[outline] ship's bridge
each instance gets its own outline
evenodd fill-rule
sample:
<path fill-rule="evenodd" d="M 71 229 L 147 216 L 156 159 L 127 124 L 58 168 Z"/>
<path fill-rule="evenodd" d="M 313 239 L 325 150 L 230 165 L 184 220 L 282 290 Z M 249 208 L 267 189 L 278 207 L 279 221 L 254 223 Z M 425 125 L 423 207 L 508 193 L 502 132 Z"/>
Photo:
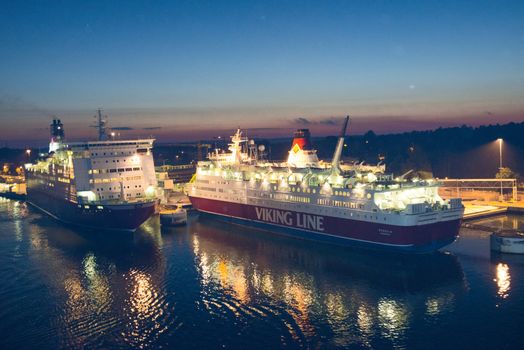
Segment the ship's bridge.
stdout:
<path fill-rule="evenodd" d="M 138 140 L 122 140 L 100 141 L 69 143 L 66 147 L 71 152 L 77 191 L 80 197 L 85 197 L 85 201 L 134 201 L 142 199 L 155 197 L 156 193 L 157 183 L 152 153 L 154 139 L 140 139 Z"/>

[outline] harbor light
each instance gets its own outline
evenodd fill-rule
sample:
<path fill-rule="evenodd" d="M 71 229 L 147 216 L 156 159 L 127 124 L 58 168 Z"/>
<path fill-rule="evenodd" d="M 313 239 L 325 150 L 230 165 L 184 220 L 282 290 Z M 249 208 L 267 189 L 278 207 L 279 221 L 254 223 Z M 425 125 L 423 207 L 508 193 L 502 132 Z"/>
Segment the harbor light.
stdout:
<path fill-rule="evenodd" d="M 151 197 L 155 195 L 155 188 L 152 186 L 148 186 L 145 192 L 147 196 Z"/>
<path fill-rule="evenodd" d="M 497 140 L 499 144 L 499 171 L 501 171 L 503 166 L 502 165 L 502 146 L 503 140 L 502 138 L 498 138 Z M 501 180 L 500 185 L 500 200 L 503 200 L 503 185 Z"/>
<path fill-rule="evenodd" d="M 503 140 L 502 138 L 498 138 L 497 140 L 499 144 L 499 169 L 503 168 L 502 167 L 502 146 Z"/>

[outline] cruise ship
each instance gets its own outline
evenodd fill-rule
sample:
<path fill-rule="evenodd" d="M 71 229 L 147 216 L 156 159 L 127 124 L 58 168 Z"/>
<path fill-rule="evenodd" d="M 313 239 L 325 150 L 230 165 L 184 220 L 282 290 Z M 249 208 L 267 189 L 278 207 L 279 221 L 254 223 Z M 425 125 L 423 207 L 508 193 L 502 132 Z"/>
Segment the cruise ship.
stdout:
<path fill-rule="evenodd" d="M 196 173 L 188 189 L 188 194 L 195 209 L 202 213 L 212 214 L 219 218 L 237 223 L 250 225 L 289 235 L 364 247 L 416 253 L 432 252 L 451 243 L 457 238 L 464 211 L 464 207 L 460 198 L 442 199 L 438 193 L 439 183 L 433 180 L 406 179 L 385 173 L 385 166 L 344 165 L 340 162 L 349 116 L 345 120 L 331 163 L 319 160 L 316 150 L 312 147 L 309 130 L 301 129 L 296 132 L 286 161 L 278 163 L 262 159 L 258 156 L 259 150 L 253 141 L 243 137 L 240 128 L 232 137 L 227 152 L 210 154 L 208 161 L 199 161 Z"/>
<path fill-rule="evenodd" d="M 105 123 L 99 110 L 98 121 L 99 140 L 87 142 L 64 142 L 64 126 L 59 119 L 53 119 L 51 126 L 51 139 L 48 156 L 34 164 L 26 164 L 27 201 L 35 207 L 57 219 L 66 223 L 93 228 L 109 230 L 134 231 L 154 213 L 156 202 L 156 190 L 157 184 L 152 153 L 154 139 L 124 140 L 110 140 L 105 129 Z"/>

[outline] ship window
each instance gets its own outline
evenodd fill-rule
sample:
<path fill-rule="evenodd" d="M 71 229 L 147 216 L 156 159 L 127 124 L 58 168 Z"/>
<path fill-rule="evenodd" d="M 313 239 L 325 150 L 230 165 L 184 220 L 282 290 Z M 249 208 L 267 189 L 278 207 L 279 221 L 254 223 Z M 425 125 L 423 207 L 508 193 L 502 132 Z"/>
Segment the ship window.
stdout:
<path fill-rule="evenodd" d="M 132 171 L 132 168 L 126 168 L 125 171 Z"/>
<path fill-rule="evenodd" d="M 124 168 L 120 168 L 119 167 L 118 172 L 123 172 L 126 170 Z"/>
<path fill-rule="evenodd" d="M 109 172 L 112 173 L 117 172 L 117 170 L 115 169 L 110 169 Z"/>

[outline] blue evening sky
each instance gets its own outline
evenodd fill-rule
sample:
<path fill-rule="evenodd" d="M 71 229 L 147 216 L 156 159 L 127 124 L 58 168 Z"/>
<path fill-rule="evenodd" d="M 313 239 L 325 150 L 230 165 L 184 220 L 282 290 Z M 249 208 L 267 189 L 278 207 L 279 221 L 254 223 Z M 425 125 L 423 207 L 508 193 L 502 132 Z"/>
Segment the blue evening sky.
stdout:
<path fill-rule="evenodd" d="M 214 1 L 4 1 L 0 13 L 0 118 L 8 124 L 0 130 L 0 141 L 44 138 L 51 114 L 62 118 L 71 137 L 87 137 L 94 131 L 87 128 L 97 107 L 103 107 L 114 126 L 132 128 L 128 134 L 135 136 L 153 131 L 162 140 L 184 140 L 212 135 L 239 126 L 251 129 L 260 136 L 287 135 L 292 128 L 308 126 L 317 134 L 335 133 L 339 117 L 348 114 L 355 116 L 352 133 L 373 129 L 379 132 L 432 128 L 440 125 L 471 124 L 524 120 L 524 1 Z"/>

